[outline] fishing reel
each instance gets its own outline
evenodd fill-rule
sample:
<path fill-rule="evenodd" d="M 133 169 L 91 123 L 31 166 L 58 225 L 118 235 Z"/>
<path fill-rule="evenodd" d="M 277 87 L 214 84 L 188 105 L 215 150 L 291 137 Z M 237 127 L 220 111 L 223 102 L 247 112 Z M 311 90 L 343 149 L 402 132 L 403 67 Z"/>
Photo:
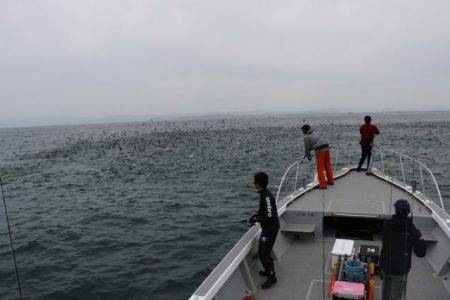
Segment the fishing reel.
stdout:
<path fill-rule="evenodd" d="M 258 221 L 259 223 L 259 218 L 257 214 L 252 215 L 249 219 L 248 222 L 251 225 L 249 226 L 254 226 Z"/>

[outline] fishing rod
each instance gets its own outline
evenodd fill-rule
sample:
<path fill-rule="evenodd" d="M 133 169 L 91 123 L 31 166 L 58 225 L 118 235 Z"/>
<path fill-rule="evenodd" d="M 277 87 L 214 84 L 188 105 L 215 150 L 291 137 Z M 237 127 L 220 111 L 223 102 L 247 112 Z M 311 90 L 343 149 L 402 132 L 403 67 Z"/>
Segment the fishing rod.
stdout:
<path fill-rule="evenodd" d="M 250 223 L 249 220 L 243 219 L 242 220 L 234 221 L 236 222 L 231 222 L 229 223 L 236 224 L 243 224 Z"/>
<path fill-rule="evenodd" d="M 412 153 L 413 167 L 412 172 L 411 193 L 411 223 L 414 227 L 413 223 L 414 209 L 414 194 L 417 187 L 417 182 L 415 178 L 415 148 L 416 130 L 414 130 L 412 144 Z M 407 251 L 406 247 L 407 243 L 407 241 L 408 223 L 405 223 L 405 238 L 404 243 L 405 247 L 405 251 Z M 406 300 L 407 289 L 406 286 L 406 278 L 404 278 L 403 283 L 403 294 Z M 406 261 L 404 261 L 404 269 L 405 267 Z M 423 184 L 423 179 L 422 182 Z"/>
<path fill-rule="evenodd" d="M 243 220 L 231 221 L 225 222 L 221 222 L 220 225 L 229 225 L 244 224 L 250 224 L 249 220 L 241 219 Z"/>
<path fill-rule="evenodd" d="M 8 213 L 6 204 L 6 200 L 4 192 L 3 182 L 1 176 L 0 179 L 0 183 L 4 208 L 7 224 L 9 235 L 11 250 L 12 255 L 14 263 L 15 272 L 19 295 L 19 298 L 22 300 L 22 293 L 21 289 L 20 280 L 15 254 L 13 243 L 12 235 L 10 225 Z"/>
<path fill-rule="evenodd" d="M 325 279 L 325 237 L 325 233 L 323 227 L 322 230 L 322 299 L 325 299 L 325 284 L 326 286 Z M 322 216 L 325 216 L 325 191 L 326 190 L 322 189 Z"/>
<path fill-rule="evenodd" d="M 414 197 L 413 195 L 415 191 L 417 185 L 415 177 L 415 145 L 416 133 L 416 129 L 414 132 L 412 146 L 412 150 L 413 168 L 412 173 L 411 192 L 412 192 L 411 197 L 411 223 L 413 223 L 413 217 L 414 211 L 413 213 L 414 203 Z"/>

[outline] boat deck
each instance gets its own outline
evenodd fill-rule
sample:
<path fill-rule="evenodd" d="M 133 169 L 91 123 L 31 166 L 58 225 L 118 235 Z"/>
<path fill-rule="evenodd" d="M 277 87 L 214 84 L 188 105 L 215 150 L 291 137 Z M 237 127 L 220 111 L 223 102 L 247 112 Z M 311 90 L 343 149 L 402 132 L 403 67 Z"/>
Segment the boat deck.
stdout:
<path fill-rule="evenodd" d="M 286 211 L 305 211 L 322 212 L 323 207 L 325 212 L 353 214 L 389 216 L 395 212 L 393 205 L 395 201 L 401 198 L 411 200 L 411 196 L 403 190 L 395 186 L 388 184 L 383 180 L 375 176 L 368 176 L 363 172 L 352 171 L 342 177 L 338 178 L 333 186 L 328 186 L 327 190 L 314 189 L 289 205 Z M 415 200 L 412 206 L 414 216 L 430 216 L 431 212 L 419 201 Z"/>
<path fill-rule="evenodd" d="M 338 172 L 334 185 L 325 190 L 314 189 L 309 185 L 307 191 L 303 188 L 294 191 L 279 201 L 278 208 L 283 210 L 280 219 L 281 228 L 273 250 L 273 256 L 276 260 L 274 269 L 279 282 L 269 289 L 263 291 L 259 285 L 266 279 L 258 275 L 261 265 L 257 256 L 258 235 L 259 227 L 252 227 L 222 261 L 198 289 L 192 299 L 211 299 L 207 293 L 226 273 L 228 266 L 235 264 L 237 255 L 242 255 L 242 261 L 237 269 L 230 276 L 218 292 L 214 292 L 214 299 L 240 299 L 244 293 L 252 293 L 257 300 L 274 299 L 329 299 L 327 295 L 331 271 L 331 250 L 337 237 L 355 239 L 355 250 L 362 244 L 377 245 L 381 247 L 381 230 L 383 221 L 395 212 L 393 205 L 398 199 L 405 199 L 410 202 L 415 226 L 421 231 L 427 246 L 427 254 L 423 259 L 412 255 L 412 267 L 408 277 L 407 292 L 407 300 L 426 299 L 450 299 L 450 285 L 447 279 L 450 268 L 450 258 L 449 253 L 450 241 L 444 228 L 436 223 L 436 215 L 440 214 L 433 207 L 438 205 L 419 192 L 414 193 L 414 196 L 409 193 L 410 187 L 394 180 L 395 185 L 382 173 L 376 170 L 372 176 L 347 168 Z M 382 280 L 376 276 L 375 299 L 381 299 L 382 287 Z"/>
<path fill-rule="evenodd" d="M 287 206 L 286 215 L 292 214 L 295 220 L 300 212 L 310 212 L 321 215 L 323 211 L 327 215 L 347 215 L 372 217 L 378 219 L 389 218 L 395 211 L 393 204 L 400 198 L 410 200 L 415 220 L 431 218 L 431 212 L 425 205 L 414 199 L 405 191 L 374 175 L 368 176 L 363 172 L 350 171 L 343 176 L 338 178 L 333 186 L 328 186 L 327 190 L 314 189 L 304 194 Z M 259 289 L 256 295 L 258 300 L 271 299 L 328 299 L 327 294 L 331 271 L 331 250 L 335 241 L 334 237 L 326 238 L 323 243 L 321 233 L 316 232 L 316 239 L 295 239 L 291 234 L 291 241 L 288 248 L 275 265 L 278 282 L 273 288 L 266 290 Z M 440 280 L 433 276 L 434 272 L 426 257 L 421 259 L 413 255 L 412 268 L 409 275 L 407 287 L 407 300 L 424 299 L 431 296 L 435 299 L 448 299 L 448 292 Z M 355 240 L 355 249 L 361 244 L 368 244 L 381 246 L 381 236 L 377 236 L 374 241 Z M 381 299 L 381 279 L 377 276 L 376 281 L 375 299 Z M 261 284 L 265 278 L 258 277 L 257 273 L 254 278 L 258 278 Z M 290 219 L 286 216 L 285 220 L 289 223 Z M 321 223 L 315 224 L 321 229 Z M 287 235 L 283 231 L 281 235 Z M 325 273 L 321 271 L 325 268 Z"/>
<path fill-rule="evenodd" d="M 323 299 L 323 288 L 326 300 L 331 270 L 331 250 L 334 243 L 334 239 L 327 239 L 324 244 L 322 240 L 300 240 L 294 241 L 290 247 L 277 263 L 275 261 L 275 267 L 278 283 L 268 290 L 263 290 L 259 289 L 256 295 L 256 299 L 260 300 L 271 299 L 295 299 L 316 300 Z M 407 300 L 426 299 L 431 297 L 434 299 L 448 299 L 448 293 L 439 279 L 433 277 L 433 271 L 426 258 L 418 258 L 413 255 L 412 268 L 409 274 L 407 288 Z M 381 299 L 381 284 L 380 279 L 376 277 L 375 299 Z M 368 241 L 357 241 L 356 244 L 376 244 L 378 242 Z M 259 277 L 257 284 L 261 284 L 266 278 Z M 325 260 L 323 260 L 323 245 L 325 245 Z M 323 285 L 323 277 L 325 280 L 325 285 Z M 256 273 L 254 278 L 258 278 Z M 324 267 L 325 272 L 322 271 Z"/>

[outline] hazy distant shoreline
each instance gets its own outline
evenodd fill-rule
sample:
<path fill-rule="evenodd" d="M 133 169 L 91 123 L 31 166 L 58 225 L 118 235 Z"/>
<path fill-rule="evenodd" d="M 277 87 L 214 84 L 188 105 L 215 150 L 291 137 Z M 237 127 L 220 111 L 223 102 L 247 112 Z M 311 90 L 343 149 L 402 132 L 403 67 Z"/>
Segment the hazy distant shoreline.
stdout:
<path fill-rule="evenodd" d="M 305 111 L 287 112 L 281 111 L 277 112 L 263 111 L 232 112 L 216 113 L 209 113 L 197 114 L 193 113 L 166 115 L 130 115 L 103 117 L 69 118 L 53 119 L 48 119 L 39 118 L 31 120 L 0 120 L 0 129 L 7 128 L 23 128 L 63 126 L 93 125 L 131 123 L 148 122 L 161 122 L 170 121 L 177 122 L 182 121 L 205 120 L 236 119 L 242 119 L 260 117 L 269 117 L 278 118 L 299 116 L 304 117 L 312 116 L 316 117 L 322 115 L 332 116 L 353 115 L 364 115 L 366 114 L 390 116 L 400 114 L 407 114 L 411 115 L 422 114 L 449 114 L 450 110 L 430 110 L 418 111 L 414 110 L 410 111 L 395 110 L 391 111 L 376 111 L 372 112 L 362 111 Z"/>

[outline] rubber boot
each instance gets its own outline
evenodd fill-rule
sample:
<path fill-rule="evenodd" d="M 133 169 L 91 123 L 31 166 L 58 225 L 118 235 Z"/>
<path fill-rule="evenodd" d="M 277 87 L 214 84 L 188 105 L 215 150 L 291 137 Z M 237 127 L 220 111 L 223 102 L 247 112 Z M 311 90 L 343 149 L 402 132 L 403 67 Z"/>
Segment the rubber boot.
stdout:
<path fill-rule="evenodd" d="M 267 281 L 262 284 L 261 287 L 264 289 L 270 288 L 272 286 L 277 282 L 277 280 L 275 276 L 275 272 L 271 270 L 268 276 Z"/>
<path fill-rule="evenodd" d="M 259 275 L 264 277 L 265 276 L 269 276 L 269 272 L 268 272 L 264 270 L 265 271 L 259 271 Z"/>
<path fill-rule="evenodd" d="M 364 161 L 361 159 L 359 162 L 357 169 L 357 172 L 361 172 L 362 170 L 362 166 Z"/>

